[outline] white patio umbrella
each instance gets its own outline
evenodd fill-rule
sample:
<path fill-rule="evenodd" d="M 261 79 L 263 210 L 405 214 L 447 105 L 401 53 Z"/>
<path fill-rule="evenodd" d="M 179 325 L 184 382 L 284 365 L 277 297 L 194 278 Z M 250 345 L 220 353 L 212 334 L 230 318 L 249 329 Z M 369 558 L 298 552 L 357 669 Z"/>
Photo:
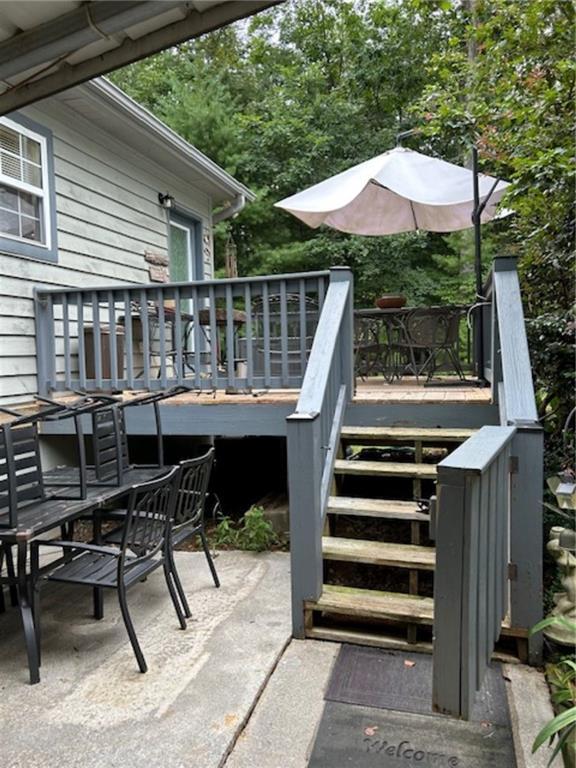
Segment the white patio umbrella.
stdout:
<path fill-rule="evenodd" d="M 479 173 L 477 152 L 473 149 L 473 170 L 468 169 L 403 147 L 397 147 L 274 204 L 291 213 L 311 227 L 316 228 L 323 224 L 343 232 L 354 234 L 377 236 L 419 230 L 448 232 L 475 227 L 475 263 L 477 299 L 481 299 L 482 281 L 480 225 L 510 211 L 497 211 L 497 206 L 505 190 L 509 186 L 507 182 Z M 479 379 L 483 378 L 483 350 L 482 325 L 477 323 L 477 368 Z"/>
<path fill-rule="evenodd" d="M 314 229 L 324 224 L 340 231 L 353 234 L 379 236 L 421 229 L 436 232 L 449 232 L 473 227 L 474 195 L 473 171 L 402 147 L 397 147 L 276 203 L 277 207 L 285 209 Z M 479 203 L 490 197 L 481 215 L 481 223 L 495 218 L 497 205 L 509 183 L 479 173 Z"/>

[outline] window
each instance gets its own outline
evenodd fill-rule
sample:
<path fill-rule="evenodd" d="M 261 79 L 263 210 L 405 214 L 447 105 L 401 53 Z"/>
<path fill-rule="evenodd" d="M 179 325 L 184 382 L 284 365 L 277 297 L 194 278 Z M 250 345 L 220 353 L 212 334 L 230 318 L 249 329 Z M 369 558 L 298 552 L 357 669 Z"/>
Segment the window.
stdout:
<path fill-rule="evenodd" d="M 0 118 L 0 249 L 6 252 L 52 260 L 56 260 L 55 236 L 55 215 L 53 199 L 51 137 L 50 132 L 20 117 L 15 119 Z"/>

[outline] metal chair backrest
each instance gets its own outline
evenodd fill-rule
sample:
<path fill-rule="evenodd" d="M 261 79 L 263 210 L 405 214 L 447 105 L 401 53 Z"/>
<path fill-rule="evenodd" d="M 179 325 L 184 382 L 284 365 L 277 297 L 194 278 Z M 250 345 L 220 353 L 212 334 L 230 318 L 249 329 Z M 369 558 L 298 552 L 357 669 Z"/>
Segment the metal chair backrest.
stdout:
<path fill-rule="evenodd" d="M 459 315 L 442 308 L 425 308 L 412 311 L 405 320 L 405 327 L 407 335 L 413 347 L 430 348 L 443 348 L 455 342 L 458 332 Z"/>
<path fill-rule="evenodd" d="M 119 568 L 127 568 L 152 557 L 162 550 L 167 540 L 172 522 L 180 471 L 178 467 L 173 467 L 170 471 L 159 479 L 134 486 L 130 490 L 126 515 L 123 528 Z M 127 554 L 136 554 L 136 559 L 126 559 Z"/>
<path fill-rule="evenodd" d="M 124 411 L 115 405 L 107 406 L 92 413 L 94 467 L 97 480 L 102 481 L 110 480 L 117 478 L 119 483 L 123 471 L 129 467 L 128 443 L 125 425 Z"/>
<path fill-rule="evenodd" d="M 205 454 L 199 457 L 181 462 L 179 466 L 180 474 L 174 516 L 174 527 L 178 529 L 186 526 L 192 528 L 202 523 L 203 519 L 208 486 L 214 461 L 215 448 L 210 448 Z"/>
<path fill-rule="evenodd" d="M 298 294 L 288 293 L 284 297 L 280 294 L 269 294 L 266 301 L 267 309 L 266 313 L 264 307 L 264 298 L 259 296 L 252 301 L 252 310 L 255 324 L 254 333 L 257 337 L 263 335 L 264 316 L 267 313 L 271 338 L 280 338 L 282 334 L 283 312 L 283 300 L 284 302 L 285 320 L 288 337 L 300 337 L 304 325 L 304 336 L 313 338 L 319 319 L 319 304 L 311 297 L 306 295 L 302 297 Z"/>
<path fill-rule="evenodd" d="M 17 523 L 17 509 L 25 504 L 44 499 L 45 495 L 37 429 L 36 424 L 5 424 L 0 427 L 0 513 L 7 510 L 8 514 L 4 522 L 0 523 L 1 527 L 15 527 Z"/>

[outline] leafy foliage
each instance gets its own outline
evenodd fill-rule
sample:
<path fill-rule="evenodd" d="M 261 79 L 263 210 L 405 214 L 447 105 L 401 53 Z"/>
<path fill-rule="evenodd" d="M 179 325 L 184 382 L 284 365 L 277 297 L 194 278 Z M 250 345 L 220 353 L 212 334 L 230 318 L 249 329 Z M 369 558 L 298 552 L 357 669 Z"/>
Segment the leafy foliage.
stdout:
<path fill-rule="evenodd" d="M 562 750 L 565 758 L 565 765 L 574 767 L 576 759 L 576 663 L 573 658 L 564 658 L 554 664 L 547 664 L 546 669 L 546 676 L 552 691 L 551 699 L 557 715 L 541 729 L 533 743 L 532 752 L 534 752 L 547 742 L 551 744 L 557 739 L 548 764 L 551 765 Z M 550 626 L 559 624 L 571 631 L 576 639 L 576 623 L 562 617 L 551 617 L 541 620 L 531 631 L 531 635 Z"/>
<path fill-rule="evenodd" d="M 214 536 L 214 542 L 217 547 L 229 547 L 244 550 L 261 552 L 269 549 L 279 542 L 270 522 L 265 518 L 265 510 L 260 506 L 252 506 L 244 515 L 238 524 L 234 524 L 229 517 L 225 517 L 221 520 L 216 528 Z"/>
<path fill-rule="evenodd" d="M 490 236 L 499 252 L 518 256 L 540 409 L 554 452 L 562 425 L 572 406 L 574 385 L 573 258 L 574 232 L 574 162 L 573 153 L 575 65 L 573 55 L 574 6 L 571 0 L 477 0 L 452 13 L 451 24 L 460 25 L 461 33 L 453 38 L 447 48 L 436 52 L 428 65 L 432 81 L 413 110 L 429 147 L 445 154 L 461 153 L 474 141 L 486 168 L 513 182 L 504 203 L 515 212 L 505 225 L 493 229 Z"/>

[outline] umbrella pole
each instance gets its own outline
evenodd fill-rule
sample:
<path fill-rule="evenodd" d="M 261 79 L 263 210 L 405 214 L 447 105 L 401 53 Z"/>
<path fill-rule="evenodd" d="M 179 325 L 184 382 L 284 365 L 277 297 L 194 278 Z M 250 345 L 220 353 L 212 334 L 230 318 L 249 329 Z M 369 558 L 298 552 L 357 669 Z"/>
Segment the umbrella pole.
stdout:
<path fill-rule="evenodd" d="M 479 186 L 478 149 L 473 145 L 472 152 L 473 186 L 474 204 L 472 219 L 474 227 L 475 280 L 476 284 L 476 294 L 475 303 L 477 304 L 476 321 L 474 328 L 475 351 L 477 376 L 480 381 L 484 381 L 484 346 L 483 329 L 482 282 L 481 237 L 481 213 L 484 206 L 480 206 Z"/>

